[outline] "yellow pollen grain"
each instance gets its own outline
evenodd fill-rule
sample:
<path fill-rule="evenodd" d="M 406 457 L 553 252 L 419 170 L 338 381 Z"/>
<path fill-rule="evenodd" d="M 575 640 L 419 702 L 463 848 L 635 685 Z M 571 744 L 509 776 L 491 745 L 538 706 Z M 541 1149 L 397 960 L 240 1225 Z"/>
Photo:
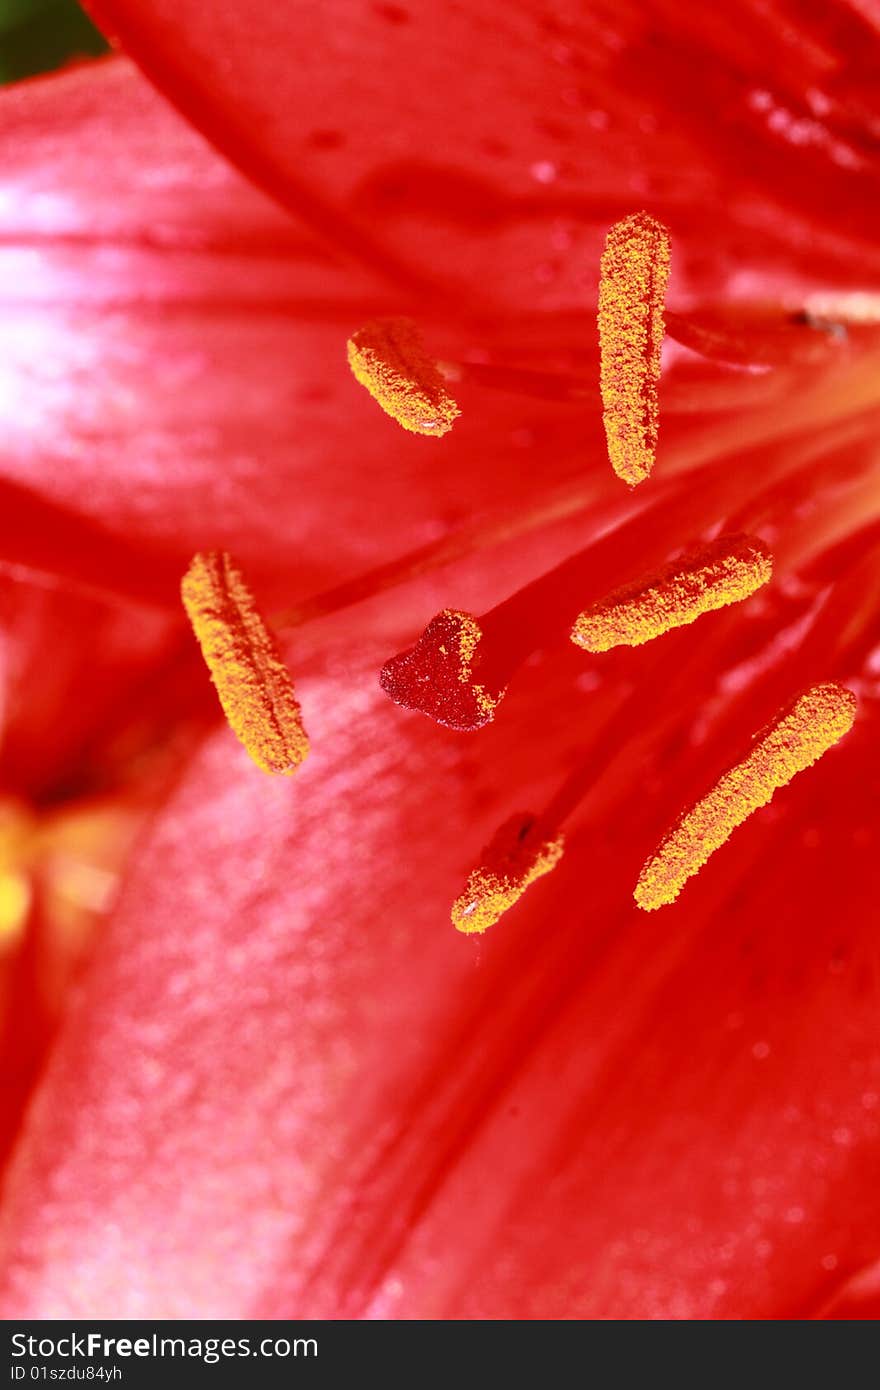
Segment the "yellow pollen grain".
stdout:
<path fill-rule="evenodd" d="M 183 602 L 230 726 L 257 765 L 266 772 L 291 774 L 307 755 L 309 746 L 290 674 L 279 657 L 273 638 L 262 618 L 241 573 L 227 553 L 197 553 L 183 579 L 181 589 Z"/>
<path fill-rule="evenodd" d="M 679 560 L 652 575 L 615 591 L 578 615 L 570 635 L 572 642 L 590 652 L 599 653 L 621 645 L 639 646 L 673 629 L 692 623 L 703 614 L 746 599 L 772 577 L 772 557 L 761 541 L 742 535 L 722 538 Z"/>
<path fill-rule="evenodd" d="M 748 756 L 720 778 L 712 790 L 681 817 L 642 868 L 634 893 L 635 902 L 645 910 L 653 910 L 675 900 L 684 884 L 752 813 L 770 802 L 775 792 L 819 759 L 851 729 L 856 715 L 856 698 L 850 690 L 833 683 L 816 685 L 800 695 L 760 734 Z"/>
<path fill-rule="evenodd" d="M 469 686 L 477 705 L 483 714 L 492 716 L 502 697 L 493 697 L 482 684 L 473 680 L 473 659 L 483 635 L 479 622 L 471 614 L 458 610 L 446 610 L 459 622 L 458 643 L 458 655 L 459 659 L 458 680 Z"/>
<path fill-rule="evenodd" d="M 564 853 L 563 836 L 535 845 L 529 843 L 526 837 L 534 816 L 518 814 L 504 823 L 485 850 L 481 864 L 470 873 L 465 890 L 452 906 L 451 919 L 456 929 L 465 934 L 482 933 L 497 922 L 522 896 L 532 883 L 555 868 Z"/>
<path fill-rule="evenodd" d="M 403 318 L 390 318 L 371 322 L 352 336 L 347 343 L 348 362 L 355 377 L 385 411 L 407 431 L 438 438 L 447 433 L 460 413 L 457 404 L 449 393 L 436 363 L 426 354 L 419 331 L 411 321 Z"/>
<path fill-rule="evenodd" d="M 643 211 L 623 219 L 609 230 L 601 260 L 598 317 L 600 348 L 600 382 L 609 459 L 616 474 L 631 486 L 647 479 L 654 463 L 659 427 L 658 395 L 661 350 L 664 333 L 664 303 L 670 263 L 670 236 L 667 228 Z"/>

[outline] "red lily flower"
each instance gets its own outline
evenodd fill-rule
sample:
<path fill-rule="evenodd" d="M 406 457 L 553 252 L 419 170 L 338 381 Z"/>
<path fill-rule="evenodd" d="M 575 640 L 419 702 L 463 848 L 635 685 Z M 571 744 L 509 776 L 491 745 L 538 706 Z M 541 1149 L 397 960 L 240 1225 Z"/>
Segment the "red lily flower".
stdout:
<path fill-rule="evenodd" d="M 841 3 L 811 16 L 780 0 L 706 14 L 669 5 L 403 6 L 325 0 L 323 22 L 293 0 L 269 8 L 257 37 L 246 6 L 103 0 L 92 9 L 202 135 L 195 134 L 120 57 L 3 94 L 4 346 L 0 377 L 7 714 L 4 775 L 19 826 L 96 806 L 116 811 L 90 838 L 122 879 L 55 1036 L 45 971 L 59 959 L 56 894 L 40 892 L 53 858 L 10 849 L 15 936 L 7 954 L 8 1034 L 31 1042 L 6 1123 L 15 1143 L 2 1201 L 3 1311 L 14 1316 L 689 1318 L 872 1316 L 878 1309 L 880 1084 L 874 932 L 878 690 L 878 357 L 876 29 L 863 9 Z M 673 253 L 658 459 L 652 478 L 631 495 L 605 459 L 595 326 L 599 255 L 609 224 L 644 206 L 671 229 Z M 195 550 L 232 552 L 279 629 L 312 746 L 292 779 L 261 774 L 221 722 L 178 601 L 178 583 Z M 631 897 L 640 868 L 682 808 L 696 801 L 791 695 L 830 680 L 856 692 L 859 718 L 842 744 L 755 815 L 661 914 L 639 912 Z M 773 549 L 774 580 L 755 596 L 644 646 L 592 655 L 561 639 L 546 573 L 571 557 L 577 608 L 700 541 L 743 530 Z M 525 588 L 505 637 L 510 683 L 493 721 L 459 733 L 389 703 L 376 676 L 443 607 L 483 614 Z M 435 357 L 453 366 L 460 417 L 442 441 L 402 433 L 350 377 L 344 342 L 373 317 L 416 318 Z M 486 936 L 464 940 L 447 915 L 482 847 L 516 811 L 550 805 L 569 778 L 565 855 Z M 46 1048 L 49 1056 L 19 1128 L 18 1110 Z M 123 842 L 145 807 L 151 817 L 132 847 Z"/>

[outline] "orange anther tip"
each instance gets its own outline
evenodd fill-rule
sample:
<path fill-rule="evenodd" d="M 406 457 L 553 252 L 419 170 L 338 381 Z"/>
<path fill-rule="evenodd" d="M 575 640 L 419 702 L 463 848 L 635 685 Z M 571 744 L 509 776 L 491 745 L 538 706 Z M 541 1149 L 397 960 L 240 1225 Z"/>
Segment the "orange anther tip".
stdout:
<path fill-rule="evenodd" d="M 657 444 L 659 421 L 657 397 L 664 326 L 664 303 L 670 263 L 670 235 L 666 227 L 643 211 L 623 219 L 609 230 L 601 260 L 598 317 L 600 345 L 600 382 L 609 459 L 617 475 L 630 486 L 642 482 L 652 470 Z"/>
<path fill-rule="evenodd" d="M 257 765 L 268 773 L 292 773 L 306 757 L 309 745 L 289 672 L 280 659 L 272 636 L 262 618 L 241 573 L 227 553 L 197 553 L 182 580 L 181 590 L 183 602 L 230 726 Z"/>
<path fill-rule="evenodd" d="M 489 690 L 473 675 L 478 662 L 482 631 L 477 618 L 460 611 L 447 609 L 435 616 L 412 648 L 388 661 L 380 673 L 380 683 L 385 691 L 397 704 L 424 713 L 441 725 L 460 731 L 476 730 L 491 721 L 504 691 Z"/>
<path fill-rule="evenodd" d="M 352 336 L 347 345 L 348 362 L 354 375 L 383 409 L 406 430 L 431 437 L 439 437 L 447 433 L 460 413 L 456 403 L 446 388 L 446 382 L 437 365 L 426 353 L 418 330 L 412 322 L 402 317 L 372 321 Z"/>
<path fill-rule="evenodd" d="M 465 890 L 453 905 L 451 919 L 457 929 L 465 934 L 482 933 L 515 904 L 534 881 L 555 868 L 563 854 L 564 844 L 562 835 L 550 841 L 535 842 L 529 837 L 536 818 L 528 813 L 518 813 L 503 824 L 483 852 L 480 865 L 470 873 Z"/>
<path fill-rule="evenodd" d="M 591 652 L 603 652 L 620 645 L 638 646 L 675 628 L 690 624 L 703 614 L 746 599 L 772 577 L 772 557 L 762 541 L 738 534 L 721 537 L 645 578 L 618 589 L 580 614 L 570 634 L 574 643 Z"/>
<path fill-rule="evenodd" d="M 850 730 L 855 720 L 857 701 L 852 692 L 838 684 L 828 683 L 814 686 L 797 697 L 757 737 L 750 754 L 720 778 L 712 790 L 683 815 L 643 867 L 634 892 L 635 902 L 643 909 L 651 911 L 675 900 L 684 884 L 752 813 L 768 803 L 777 791 L 820 758 Z"/>

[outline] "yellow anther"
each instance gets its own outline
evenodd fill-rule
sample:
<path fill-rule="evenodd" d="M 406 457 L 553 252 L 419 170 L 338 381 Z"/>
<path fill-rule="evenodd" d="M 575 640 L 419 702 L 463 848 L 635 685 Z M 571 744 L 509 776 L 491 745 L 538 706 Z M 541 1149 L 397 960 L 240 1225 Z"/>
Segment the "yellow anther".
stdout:
<path fill-rule="evenodd" d="M 528 814 L 517 814 L 503 824 L 484 851 L 480 865 L 470 873 L 464 893 L 455 902 L 452 909 L 452 923 L 463 933 L 482 933 L 514 905 L 535 880 L 554 869 L 562 856 L 564 845 L 561 835 L 549 841 L 534 842 L 529 836 L 535 818 Z"/>
<path fill-rule="evenodd" d="M 771 800 L 775 792 L 816 761 L 849 731 L 856 717 L 856 696 L 835 683 L 816 685 L 799 696 L 758 736 L 750 754 L 720 778 L 713 789 L 682 816 L 642 869 L 634 893 L 636 903 L 645 910 L 652 910 L 674 901 L 687 879 L 696 874 L 709 858 L 748 817 Z"/>
<path fill-rule="evenodd" d="M 290 675 L 278 655 L 274 640 L 257 609 L 244 578 L 228 554 L 217 552 L 196 554 L 182 582 L 182 598 L 228 722 L 256 764 L 269 773 L 292 773 L 305 757 L 309 746 Z"/>
<path fill-rule="evenodd" d="M 347 345 L 348 361 L 354 375 L 384 410 L 405 429 L 419 434 L 438 437 L 447 433 L 460 413 L 435 362 L 426 353 L 418 330 L 412 322 L 402 317 L 372 321 L 352 336 Z"/>
<path fill-rule="evenodd" d="M 644 481 L 653 467 L 658 435 L 658 391 L 661 349 L 664 333 L 664 303 L 670 263 L 670 235 L 664 226 L 644 212 L 627 217 L 609 229 L 601 261 L 598 319 L 601 359 L 601 389 L 608 454 L 616 475 L 631 486 Z"/>
<path fill-rule="evenodd" d="M 571 641 L 590 652 L 603 652 L 619 645 L 638 646 L 672 629 L 692 623 L 703 614 L 743 600 L 770 580 L 772 573 L 772 557 L 760 541 L 744 535 L 734 535 L 721 538 L 666 567 L 653 575 L 615 591 L 579 615 L 571 633 Z"/>

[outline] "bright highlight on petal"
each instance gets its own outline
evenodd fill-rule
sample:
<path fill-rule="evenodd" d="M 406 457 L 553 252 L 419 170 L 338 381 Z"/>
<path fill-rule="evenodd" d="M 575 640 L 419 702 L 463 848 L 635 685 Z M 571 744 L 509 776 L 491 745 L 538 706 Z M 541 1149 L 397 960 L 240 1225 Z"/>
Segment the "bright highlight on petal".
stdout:
<path fill-rule="evenodd" d="M 458 730 L 476 730 L 491 721 L 504 692 L 489 690 L 473 677 L 479 644 L 483 635 L 478 619 L 461 611 L 446 609 L 433 618 L 413 648 L 389 660 L 382 669 L 379 679 L 383 689 L 397 704 L 424 713 L 446 727 Z"/>
<path fill-rule="evenodd" d="M 647 911 L 674 901 L 687 879 L 696 873 L 747 817 L 770 801 L 775 792 L 816 761 L 849 731 L 855 719 L 856 699 L 850 690 L 829 682 L 815 686 L 798 696 L 758 737 L 750 754 L 721 778 L 713 789 L 680 819 L 642 869 L 634 894 L 637 904 Z"/>
<path fill-rule="evenodd" d="M 290 675 L 278 655 L 274 640 L 257 609 L 244 578 L 228 554 L 217 552 L 196 554 L 181 584 L 183 602 L 230 725 L 256 764 L 268 773 L 292 773 L 306 757 L 309 747 Z"/>
<path fill-rule="evenodd" d="M 675 628 L 692 623 L 703 614 L 743 600 L 770 580 L 772 573 L 772 556 L 760 541 L 742 534 L 722 537 L 673 563 L 652 575 L 620 588 L 579 615 L 570 634 L 572 642 L 591 652 L 603 652 L 620 645 L 639 646 Z"/>
<path fill-rule="evenodd" d="M 661 349 L 664 333 L 664 303 L 670 263 L 670 234 L 664 226 L 644 212 L 623 219 L 609 230 L 601 260 L 598 319 L 601 359 L 600 378 L 608 452 L 613 469 L 630 486 L 643 482 L 653 467 L 658 435 L 658 391 Z"/>
<path fill-rule="evenodd" d="M 28 878 L 23 873 L 13 872 L 3 872 L 0 876 L 0 952 L 10 943 L 16 941 L 26 926 L 27 918 L 31 903 L 31 888 Z"/>
<path fill-rule="evenodd" d="M 816 292 L 808 296 L 804 303 L 804 311 L 811 319 L 842 326 L 853 325 L 880 325 L 880 294 L 872 290 L 855 291 Z"/>
<path fill-rule="evenodd" d="M 467 934 L 484 932 L 515 904 L 534 881 L 554 869 L 563 855 L 564 843 L 562 835 L 550 841 L 533 842 L 529 834 L 535 823 L 535 817 L 528 813 L 517 813 L 501 826 L 483 852 L 481 863 L 469 875 L 464 893 L 454 903 L 451 914 L 452 922 L 459 931 Z"/>
<path fill-rule="evenodd" d="M 405 429 L 420 434 L 437 437 L 447 433 L 460 413 L 457 405 L 446 389 L 445 381 L 436 364 L 426 353 L 418 329 L 409 319 L 390 318 L 371 322 L 352 336 L 347 345 L 348 362 L 355 377 L 386 412 Z"/>

